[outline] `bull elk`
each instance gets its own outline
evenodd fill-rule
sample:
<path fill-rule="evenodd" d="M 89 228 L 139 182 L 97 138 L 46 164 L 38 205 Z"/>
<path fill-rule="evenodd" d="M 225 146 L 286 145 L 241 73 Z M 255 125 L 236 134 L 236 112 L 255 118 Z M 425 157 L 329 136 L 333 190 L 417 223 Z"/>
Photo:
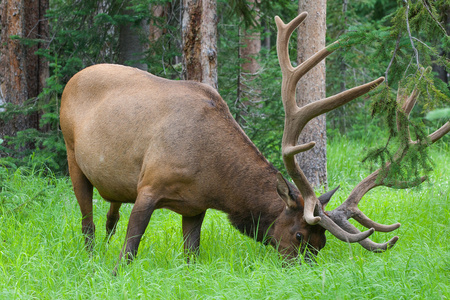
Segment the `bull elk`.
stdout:
<path fill-rule="evenodd" d="M 277 16 L 275 20 L 278 28 L 277 48 L 282 74 L 282 99 L 285 110 L 285 128 L 282 140 L 282 156 L 286 168 L 295 185 L 286 180 L 261 154 L 232 117 L 226 104 L 213 88 L 197 82 L 167 80 L 130 67 L 107 64 L 91 66 L 77 73 L 68 83 L 63 93 L 60 116 L 73 188 L 82 214 L 82 229 L 87 247 L 94 240 L 93 203 L 93 187 L 111 204 L 107 214 L 106 231 L 112 235 L 119 218 L 119 209 L 122 203 L 135 203 L 129 219 L 125 242 L 120 255 L 131 260 L 136 255 L 141 238 L 155 209 L 166 208 L 182 215 L 182 227 L 185 250 L 196 252 L 199 246 L 201 225 L 207 209 L 215 209 L 227 213 L 231 224 L 244 234 L 274 246 L 286 257 L 296 257 L 300 252 L 312 257 L 325 245 L 325 230 L 345 242 L 357 242 L 370 251 L 384 251 L 395 244 L 398 236 L 380 245 L 367 238 L 375 231 L 390 232 L 401 224 L 381 225 L 368 218 L 357 207 L 361 197 L 371 189 L 385 183 L 376 180 L 378 171 L 373 173 L 356 186 L 344 203 L 332 211 L 325 212 L 325 207 L 335 190 L 317 197 L 295 160 L 295 154 L 311 149 L 315 144 L 296 145 L 300 132 L 310 119 L 341 106 L 373 89 L 383 81 L 382 77 L 376 80 L 299 108 L 295 100 L 296 84 L 302 76 L 332 52 L 325 47 L 296 68 L 292 67 L 288 52 L 288 41 L 293 31 L 306 17 L 308 13 L 302 13 L 286 25 Z M 433 143 L 450 130 L 450 123 L 429 136 Z M 415 91 L 405 102 L 403 108 L 408 114 L 418 95 Z M 353 218 L 369 229 L 363 233 L 349 223 L 348 218 Z"/>

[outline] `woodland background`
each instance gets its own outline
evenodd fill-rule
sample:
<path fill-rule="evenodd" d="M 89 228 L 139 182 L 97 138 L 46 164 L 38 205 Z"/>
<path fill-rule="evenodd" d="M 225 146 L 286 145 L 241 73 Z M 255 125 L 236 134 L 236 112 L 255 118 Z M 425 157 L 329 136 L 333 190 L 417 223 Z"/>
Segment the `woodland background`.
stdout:
<path fill-rule="evenodd" d="M 88 66 L 99 63 L 118 63 L 136 66 L 159 76 L 176 80 L 190 78 L 187 74 L 190 70 L 182 56 L 186 42 L 183 38 L 184 7 L 194 1 L 118 0 L 44 0 L 38 1 L 2 0 L 1 9 L 0 105 L 0 163 L 13 168 L 25 165 L 44 164 L 55 173 L 67 174 L 64 142 L 59 126 L 59 103 L 64 86 L 75 73 Z M 441 126 L 449 117 L 450 0 L 366 0 L 362 1 L 330 0 L 326 2 L 326 44 L 341 38 L 341 47 L 326 60 L 326 94 L 331 95 L 382 76 L 386 77 L 385 83 L 375 91 L 327 115 L 327 133 L 329 139 L 338 139 L 344 135 L 349 138 L 362 139 L 369 147 L 376 141 L 388 140 L 369 153 L 369 157 L 375 153 L 372 161 L 384 161 L 389 152 L 382 152 L 392 140 L 402 138 L 392 132 L 392 118 L 396 109 L 395 96 L 400 84 L 410 92 L 416 84 L 421 91 L 419 102 L 412 115 L 411 124 L 417 137 Z M 272 1 L 219 0 L 209 2 L 214 4 L 216 11 L 209 25 L 216 26 L 217 53 L 211 53 L 217 63 L 217 75 L 214 82 L 235 118 L 266 157 L 281 169 L 280 148 L 284 115 L 280 95 L 281 76 L 276 53 L 274 16 L 279 15 L 286 23 L 296 16 L 302 2 L 286 0 Z M 296 31 L 291 41 L 291 56 L 294 63 L 297 59 Z M 427 170 L 426 162 L 420 167 Z"/>
<path fill-rule="evenodd" d="M 0 0 L 0 102 L 0 299 L 327 299 L 450 299 L 450 149 L 449 137 L 445 136 L 429 150 L 434 164 L 427 158 L 426 147 L 405 157 L 413 176 L 420 176 L 434 167 L 427 181 L 418 188 L 402 190 L 380 187 L 367 193 L 358 207 L 373 219 L 388 224 L 399 222 L 403 225 L 395 233 L 400 238 L 395 247 L 384 253 L 368 252 L 358 244 L 346 244 L 328 234 L 327 245 L 319 254 L 314 265 L 285 262 L 276 250 L 238 233 L 222 212 L 213 210 L 207 212 L 203 227 L 200 253 L 195 264 L 186 264 L 181 227 L 181 216 L 168 210 L 156 210 L 140 244 L 138 259 L 121 270 L 117 277 L 110 276 L 125 238 L 127 221 L 133 205 L 123 205 L 116 235 L 108 237 L 104 229 L 99 229 L 93 253 L 85 252 L 79 209 L 68 176 L 64 142 L 58 125 L 60 97 L 66 82 L 79 70 L 97 63 L 122 63 L 144 68 L 159 76 L 177 80 L 185 78 L 187 69 L 183 60 L 183 3 L 194 1 L 105 0 Z M 408 124 L 414 138 L 420 138 L 444 124 L 449 118 L 450 0 L 327 0 L 326 4 L 327 44 L 341 38 L 341 47 L 326 59 L 326 92 L 327 96 L 383 76 L 387 79 L 383 85 L 369 94 L 327 114 L 328 178 L 330 186 L 342 185 L 327 208 L 333 209 L 346 199 L 352 188 L 378 164 L 388 157 L 405 136 L 395 131 L 396 93 L 403 86 L 409 94 L 415 85 L 422 92 Z M 216 5 L 217 43 L 217 86 L 235 118 L 267 158 L 283 171 L 280 147 L 284 115 L 280 95 L 281 74 L 276 56 L 274 15 L 279 15 L 286 23 L 297 15 L 299 6 L 311 1 L 217 1 L 210 2 Z M 109 205 L 94 189 L 94 219 L 99 228 L 104 226 Z M 291 60 L 295 63 L 298 57 L 296 31 L 291 40 Z M 370 237 L 376 242 L 386 242 L 394 234 L 376 232 Z M 359 163 L 364 156 L 370 158 L 368 166 Z"/>

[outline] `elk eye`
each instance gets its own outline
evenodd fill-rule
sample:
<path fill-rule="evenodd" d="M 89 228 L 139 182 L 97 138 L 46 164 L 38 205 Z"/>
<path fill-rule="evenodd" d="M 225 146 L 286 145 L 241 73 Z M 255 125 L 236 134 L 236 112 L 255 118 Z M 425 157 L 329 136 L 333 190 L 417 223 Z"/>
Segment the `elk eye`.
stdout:
<path fill-rule="evenodd" d="M 296 232 L 296 237 L 299 242 L 302 242 L 303 240 L 303 235 L 302 234 L 298 232 L 297 234 Z"/>

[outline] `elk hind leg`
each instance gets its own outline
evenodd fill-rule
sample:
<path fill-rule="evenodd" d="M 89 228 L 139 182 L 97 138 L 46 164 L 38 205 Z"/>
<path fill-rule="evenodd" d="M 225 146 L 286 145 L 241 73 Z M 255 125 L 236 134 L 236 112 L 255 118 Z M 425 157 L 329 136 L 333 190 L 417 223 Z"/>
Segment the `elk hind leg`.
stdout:
<path fill-rule="evenodd" d="M 184 242 L 184 250 L 188 257 L 188 262 L 191 254 L 197 255 L 200 243 L 201 228 L 204 218 L 206 212 L 203 212 L 195 216 L 190 217 L 186 216 L 182 216 L 182 226 Z"/>
<path fill-rule="evenodd" d="M 119 220 L 120 216 L 119 210 L 122 204 L 121 202 L 111 202 L 109 212 L 108 210 L 106 224 L 106 229 L 107 239 L 109 240 L 110 237 L 115 234 L 117 224 Z"/>
<path fill-rule="evenodd" d="M 79 205 L 82 216 L 82 232 L 85 236 L 85 244 L 88 251 L 92 251 L 95 235 L 95 226 L 93 220 L 93 186 L 81 170 L 75 160 L 73 152 L 69 149 L 67 149 L 68 155 L 69 171 L 73 187 L 74 192 Z"/>

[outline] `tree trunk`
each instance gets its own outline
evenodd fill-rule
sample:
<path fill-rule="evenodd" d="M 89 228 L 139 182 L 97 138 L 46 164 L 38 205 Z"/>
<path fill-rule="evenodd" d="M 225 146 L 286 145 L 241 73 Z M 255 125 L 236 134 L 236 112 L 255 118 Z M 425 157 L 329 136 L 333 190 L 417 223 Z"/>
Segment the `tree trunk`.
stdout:
<path fill-rule="evenodd" d="M 157 4 L 153 4 L 151 7 L 151 11 L 153 19 L 150 20 L 149 27 L 149 37 L 150 43 L 158 41 L 160 37 L 164 34 L 162 27 L 162 24 L 159 23 L 158 20 L 165 17 L 166 15 L 165 7 L 162 5 Z"/>
<path fill-rule="evenodd" d="M 326 120 L 325 115 L 321 115 L 308 123 L 303 130 L 299 138 L 299 144 L 307 143 L 314 140 L 317 144 L 310 150 L 297 155 L 297 159 L 300 166 L 310 183 L 315 187 L 323 186 L 327 187 L 326 158 Z M 298 43 L 298 64 L 303 62 L 325 46 L 326 22 L 326 0 L 299 0 L 299 12 L 307 11 L 309 15 L 307 19 L 299 26 Z M 300 107 L 323 98 L 325 98 L 325 61 L 322 61 L 302 78 L 299 82 L 297 89 L 297 101 Z"/>
<path fill-rule="evenodd" d="M 44 16 L 49 4 L 48 0 L 33 1 L 31 0 L 3 0 L 0 4 L 1 18 L 0 74 L 0 105 L 11 104 L 16 105 L 19 109 L 29 100 L 37 103 L 36 98 L 41 92 L 48 77 L 48 64 L 45 59 L 35 54 L 38 49 L 43 46 L 42 43 L 31 45 L 26 45 L 16 38 L 10 36 L 14 36 L 19 38 L 40 39 L 44 41 L 48 39 L 48 23 Z M 35 112 L 27 115 L 21 114 L 10 114 L 3 109 L 4 114 L 9 116 L 7 121 L 3 118 L 0 122 L 0 136 L 2 139 L 6 136 L 14 136 L 20 131 L 30 128 L 39 129 L 39 112 Z M 27 145 L 24 147 L 33 147 L 33 145 Z"/>
<path fill-rule="evenodd" d="M 189 80 L 193 80 L 208 84 L 216 89 L 218 88 L 217 71 L 217 25 L 216 4 L 216 0 L 183 0 L 183 17 L 182 24 L 183 56 L 184 79 Z"/>
<path fill-rule="evenodd" d="M 238 99 L 240 107 L 239 113 L 236 116 L 236 121 L 241 124 L 241 116 L 246 115 L 249 107 L 252 101 L 257 103 L 260 99 L 260 90 L 254 85 L 253 81 L 256 77 L 259 70 L 260 66 L 256 58 L 259 54 L 261 49 L 261 36 L 259 28 L 254 28 L 251 26 L 248 28 L 240 29 L 243 33 L 240 37 L 239 57 L 244 61 L 241 65 L 241 71 L 239 75 L 238 86 Z M 258 24 L 260 23 L 259 8 L 255 4 L 256 0 L 250 0 L 248 2 L 254 12 L 255 10 L 255 20 Z"/>
<path fill-rule="evenodd" d="M 243 33 L 241 45 L 244 47 L 240 47 L 240 56 L 244 61 L 241 66 L 242 72 L 250 78 L 250 80 L 254 78 L 255 74 L 259 71 L 260 67 L 259 64 L 255 58 L 259 53 L 261 49 L 261 35 L 259 30 L 257 27 L 256 29 L 251 26 L 247 29 L 243 29 Z M 255 20 L 259 25 L 260 19 L 259 12 L 259 8 L 255 4 L 255 0 L 250 0 L 249 2 L 251 6 L 253 11 L 255 11 Z"/>
<path fill-rule="evenodd" d="M 145 41 L 147 32 L 149 31 L 149 24 L 144 20 L 140 20 L 133 22 L 128 22 L 124 23 L 119 26 L 119 63 L 129 65 L 145 71 L 147 70 L 147 64 L 143 63 L 144 53 L 148 46 L 148 42 Z M 122 14 L 132 17 L 136 14 L 130 6 L 132 5 L 131 1 L 125 1 L 124 8 Z"/>

